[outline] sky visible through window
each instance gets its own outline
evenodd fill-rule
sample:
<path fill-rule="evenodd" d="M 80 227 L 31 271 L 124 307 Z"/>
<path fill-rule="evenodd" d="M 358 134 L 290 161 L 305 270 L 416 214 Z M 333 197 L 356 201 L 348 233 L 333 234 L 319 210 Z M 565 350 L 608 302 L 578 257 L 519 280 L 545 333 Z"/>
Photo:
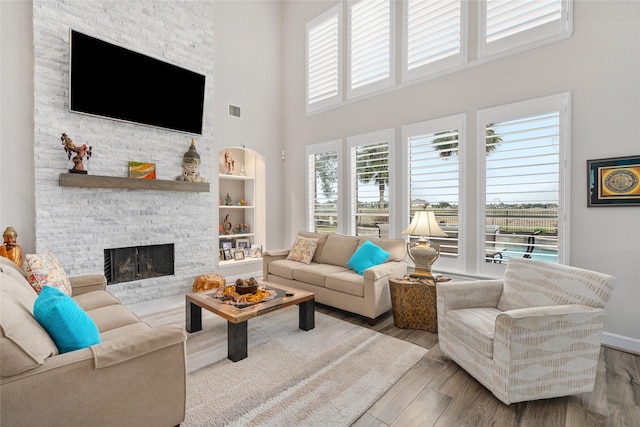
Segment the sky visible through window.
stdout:
<path fill-rule="evenodd" d="M 491 127 L 496 135 L 502 139 L 496 149 L 487 153 L 486 164 L 486 203 L 510 205 L 522 203 L 550 205 L 558 205 L 559 194 L 559 113 L 553 113 L 498 123 Z"/>

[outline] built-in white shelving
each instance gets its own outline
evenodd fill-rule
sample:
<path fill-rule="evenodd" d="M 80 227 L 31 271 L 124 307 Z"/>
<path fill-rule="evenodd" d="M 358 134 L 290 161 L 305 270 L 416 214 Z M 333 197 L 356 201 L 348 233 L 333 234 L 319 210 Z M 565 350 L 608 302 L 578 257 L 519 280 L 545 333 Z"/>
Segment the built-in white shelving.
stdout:
<path fill-rule="evenodd" d="M 243 277 L 243 275 L 254 274 L 261 269 L 262 258 L 245 256 L 245 259 L 236 259 L 235 251 L 239 250 L 238 244 L 251 246 L 258 244 L 261 248 L 260 254 L 264 248 L 265 234 L 265 215 L 264 184 L 265 178 L 263 157 L 252 150 L 244 148 L 227 148 L 220 151 L 219 156 L 219 205 L 218 209 L 219 219 L 219 243 L 224 255 L 223 242 L 232 243 L 233 247 L 230 251 L 231 259 L 220 259 L 218 265 L 227 279 L 231 276 Z M 228 151 L 234 162 L 232 170 L 226 171 L 225 155 Z M 225 230 L 224 223 L 225 217 L 231 225 L 231 230 Z M 230 204 L 226 204 L 227 194 L 231 199 Z M 237 231 L 240 224 L 244 226 L 243 230 Z"/>

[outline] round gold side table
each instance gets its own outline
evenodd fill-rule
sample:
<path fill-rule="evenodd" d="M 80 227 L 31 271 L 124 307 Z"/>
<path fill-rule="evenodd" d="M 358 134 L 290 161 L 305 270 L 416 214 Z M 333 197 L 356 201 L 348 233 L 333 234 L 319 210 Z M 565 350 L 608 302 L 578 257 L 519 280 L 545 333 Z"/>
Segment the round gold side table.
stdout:
<path fill-rule="evenodd" d="M 422 279 L 405 278 L 393 278 L 389 279 L 391 302 L 394 321 L 394 325 L 399 328 L 419 329 L 437 333 L 437 314 L 436 291 L 435 283 Z"/>

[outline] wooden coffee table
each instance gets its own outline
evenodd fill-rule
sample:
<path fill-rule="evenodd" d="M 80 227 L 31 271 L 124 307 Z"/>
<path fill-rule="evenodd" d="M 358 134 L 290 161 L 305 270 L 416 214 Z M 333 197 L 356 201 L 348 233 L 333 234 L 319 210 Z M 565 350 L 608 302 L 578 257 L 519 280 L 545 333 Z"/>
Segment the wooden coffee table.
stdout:
<path fill-rule="evenodd" d="M 234 362 L 247 358 L 247 325 L 249 319 L 293 305 L 299 305 L 299 328 L 306 331 L 315 328 L 315 318 L 314 313 L 315 297 L 313 293 L 279 285 L 273 285 L 266 283 L 267 287 L 286 292 L 287 295 L 243 308 L 239 308 L 225 303 L 211 296 L 215 290 L 186 294 L 186 330 L 191 333 L 202 329 L 202 308 L 220 316 L 227 320 L 228 348 L 228 358 Z"/>

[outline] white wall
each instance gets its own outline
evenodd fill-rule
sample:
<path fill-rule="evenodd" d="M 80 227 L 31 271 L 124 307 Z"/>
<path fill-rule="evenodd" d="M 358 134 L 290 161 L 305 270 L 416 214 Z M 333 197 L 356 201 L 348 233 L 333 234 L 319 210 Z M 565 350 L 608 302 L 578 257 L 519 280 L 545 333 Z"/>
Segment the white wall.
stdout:
<path fill-rule="evenodd" d="M 214 1 L 215 70 L 214 89 L 215 96 L 214 117 L 214 128 L 216 147 L 220 150 L 226 147 L 238 147 L 243 144 L 265 157 L 267 217 L 266 242 L 256 242 L 263 245 L 263 249 L 278 248 L 285 244 L 282 231 L 283 194 L 281 188 L 283 177 L 283 167 L 280 154 L 284 145 L 282 139 L 282 32 L 281 1 Z M 241 118 L 228 116 L 228 104 L 241 106 Z"/>
<path fill-rule="evenodd" d="M 286 163 L 286 176 L 300 176 L 299 180 L 285 180 L 285 241 L 306 226 L 303 211 L 305 197 L 304 150 L 307 145 L 388 128 L 396 129 L 396 143 L 401 143 L 400 128 L 404 125 L 459 113 L 467 113 L 468 129 L 476 129 L 475 113 L 479 109 L 570 91 L 572 98 L 571 207 L 570 226 L 570 264 L 611 274 L 617 277 L 617 287 L 607 307 L 605 342 L 640 350 L 640 316 L 637 309 L 640 299 L 640 207 L 587 208 L 586 160 L 640 154 L 640 3 L 627 1 L 579 1 L 575 1 L 574 32 L 571 38 L 371 98 L 315 115 L 305 116 L 305 23 L 332 6 L 334 1 L 285 2 L 284 37 L 286 41 L 284 57 L 284 132 L 288 157 L 300 160 Z M 399 182 L 394 190 L 400 194 L 401 187 Z M 618 335 L 623 336 L 621 344 Z"/>
<path fill-rule="evenodd" d="M 1 1 L 0 6 L 0 185 L 0 227 L 3 231 L 8 226 L 13 226 L 18 233 L 18 244 L 22 246 L 24 254 L 35 252 L 35 207 L 34 154 L 33 141 L 34 137 L 33 120 L 33 47 L 32 2 L 20 1 Z"/>

